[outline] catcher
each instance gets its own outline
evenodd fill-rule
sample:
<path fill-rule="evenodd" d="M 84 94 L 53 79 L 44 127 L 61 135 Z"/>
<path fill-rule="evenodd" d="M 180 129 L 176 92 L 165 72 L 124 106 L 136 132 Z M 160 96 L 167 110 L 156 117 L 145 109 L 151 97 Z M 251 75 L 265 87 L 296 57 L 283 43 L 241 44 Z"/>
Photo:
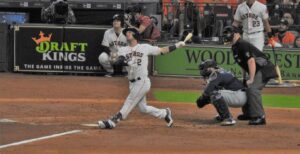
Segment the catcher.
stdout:
<path fill-rule="evenodd" d="M 242 82 L 237 79 L 233 74 L 223 69 L 218 67 L 216 61 L 208 59 L 204 61 L 199 65 L 200 74 L 204 77 L 205 81 L 206 79 L 207 84 L 202 95 L 198 98 L 196 102 L 198 107 L 201 108 L 210 103 L 216 108 L 218 114 L 215 118 L 216 121 L 221 122 L 221 126 L 226 126 L 233 125 L 237 122 L 233 118 L 230 112 L 228 107 L 242 107 L 246 103 L 247 99 L 244 86 Z"/>
<path fill-rule="evenodd" d="M 123 67 L 121 66 L 115 65 L 113 64 L 116 60 L 118 56 L 117 52 L 120 47 L 123 47 L 127 45 L 127 41 L 126 38 L 122 32 L 123 31 L 124 21 L 124 17 L 121 15 L 117 14 L 113 16 L 113 27 L 105 31 L 101 47 L 102 52 L 99 57 L 98 59 L 100 63 L 106 71 L 107 72 L 106 77 L 110 77 L 114 75 L 122 75 L 122 73 Z"/>

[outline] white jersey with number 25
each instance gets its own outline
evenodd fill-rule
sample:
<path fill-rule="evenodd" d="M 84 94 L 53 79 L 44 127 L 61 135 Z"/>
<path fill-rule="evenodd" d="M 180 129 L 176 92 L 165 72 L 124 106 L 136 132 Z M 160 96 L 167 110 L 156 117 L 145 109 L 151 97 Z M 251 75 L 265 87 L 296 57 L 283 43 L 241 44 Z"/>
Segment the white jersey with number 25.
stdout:
<path fill-rule="evenodd" d="M 264 30 L 263 21 L 269 18 L 268 13 L 267 6 L 257 1 L 256 1 L 252 4 L 251 9 L 244 1 L 242 4 L 238 5 L 238 7 L 234 16 L 234 20 L 238 21 L 242 23 L 244 33 L 250 34 L 252 33 L 259 32 Z"/>

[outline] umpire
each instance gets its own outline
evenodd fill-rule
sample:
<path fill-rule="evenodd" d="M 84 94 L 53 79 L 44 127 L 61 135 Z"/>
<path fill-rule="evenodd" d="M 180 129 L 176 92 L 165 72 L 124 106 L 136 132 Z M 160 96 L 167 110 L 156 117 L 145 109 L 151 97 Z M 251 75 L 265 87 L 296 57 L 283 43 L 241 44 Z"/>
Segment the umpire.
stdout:
<path fill-rule="evenodd" d="M 265 114 L 264 109 L 262 103 L 261 91 L 268 81 L 268 79 L 264 79 L 263 76 L 262 69 L 264 64 L 267 63 L 267 57 L 258 49 L 250 43 L 243 40 L 242 39 L 240 34 L 241 30 L 235 30 L 234 31 L 232 27 L 228 27 L 224 29 L 224 42 L 232 42 L 232 47 L 233 55 L 236 62 L 242 69 L 243 75 L 243 79 L 244 83 L 247 87 L 246 94 L 247 92 L 247 102 L 242 108 L 243 114 L 238 116 L 238 120 L 249 120 L 249 125 L 266 125 Z M 246 80 L 246 72 L 248 75 L 249 80 Z"/>
<path fill-rule="evenodd" d="M 218 67 L 216 62 L 210 59 L 206 59 L 208 60 L 203 61 L 199 66 L 200 73 L 204 78 L 207 82 L 205 89 L 202 96 L 198 98 L 196 102 L 198 107 L 201 108 L 210 103 L 215 107 L 219 115 L 215 119 L 216 121 L 221 122 L 221 126 L 226 126 L 233 125 L 237 122 L 233 118 L 229 111 L 228 107 L 242 107 L 246 103 L 247 99 L 244 86 L 242 82 L 237 79 L 233 74 L 223 69 Z"/>

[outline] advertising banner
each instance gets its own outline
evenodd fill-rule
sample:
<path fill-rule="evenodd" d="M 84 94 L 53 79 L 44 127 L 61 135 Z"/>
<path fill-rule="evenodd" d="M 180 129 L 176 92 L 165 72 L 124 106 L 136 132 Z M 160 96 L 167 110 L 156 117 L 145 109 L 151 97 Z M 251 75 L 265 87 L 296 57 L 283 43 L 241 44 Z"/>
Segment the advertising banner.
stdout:
<path fill-rule="evenodd" d="M 154 60 L 154 75 L 177 76 L 199 76 L 198 64 L 206 59 L 213 59 L 223 68 L 229 70 L 239 77 L 241 77 L 241 69 L 234 61 L 232 53 L 231 48 L 227 47 L 215 47 L 193 46 L 186 46 L 188 47 L 178 49 L 172 53 L 161 56 L 156 56 Z M 276 58 L 282 74 L 282 78 L 285 80 L 300 80 L 300 51 L 291 50 L 283 49 L 276 49 Z M 274 62 L 274 57 L 271 49 L 267 49 L 265 52 L 272 62 Z"/>
<path fill-rule="evenodd" d="M 19 26 L 15 27 L 14 34 L 14 71 L 19 72 L 63 72 L 86 73 L 100 73 L 104 71 L 100 65 L 97 57 L 100 55 L 99 47 L 100 47 L 103 35 L 106 29 L 104 28 L 73 27 L 69 27 L 51 26 L 47 25 L 45 26 Z"/>

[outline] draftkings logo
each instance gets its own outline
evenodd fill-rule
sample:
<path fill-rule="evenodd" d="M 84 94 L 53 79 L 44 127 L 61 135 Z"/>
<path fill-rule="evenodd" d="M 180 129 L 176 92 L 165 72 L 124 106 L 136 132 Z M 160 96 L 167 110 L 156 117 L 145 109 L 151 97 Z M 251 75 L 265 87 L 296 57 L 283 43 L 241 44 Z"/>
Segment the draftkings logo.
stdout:
<path fill-rule="evenodd" d="M 36 45 L 35 51 L 43 55 L 43 61 L 63 61 L 78 62 L 82 62 L 86 61 L 85 53 L 88 46 L 88 43 L 68 42 L 55 42 L 51 41 L 52 37 L 52 33 L 46 35 L 44 32 L 40 31 L 38 39 L 37 37 L 32 37 L 32 39 Z"/>

